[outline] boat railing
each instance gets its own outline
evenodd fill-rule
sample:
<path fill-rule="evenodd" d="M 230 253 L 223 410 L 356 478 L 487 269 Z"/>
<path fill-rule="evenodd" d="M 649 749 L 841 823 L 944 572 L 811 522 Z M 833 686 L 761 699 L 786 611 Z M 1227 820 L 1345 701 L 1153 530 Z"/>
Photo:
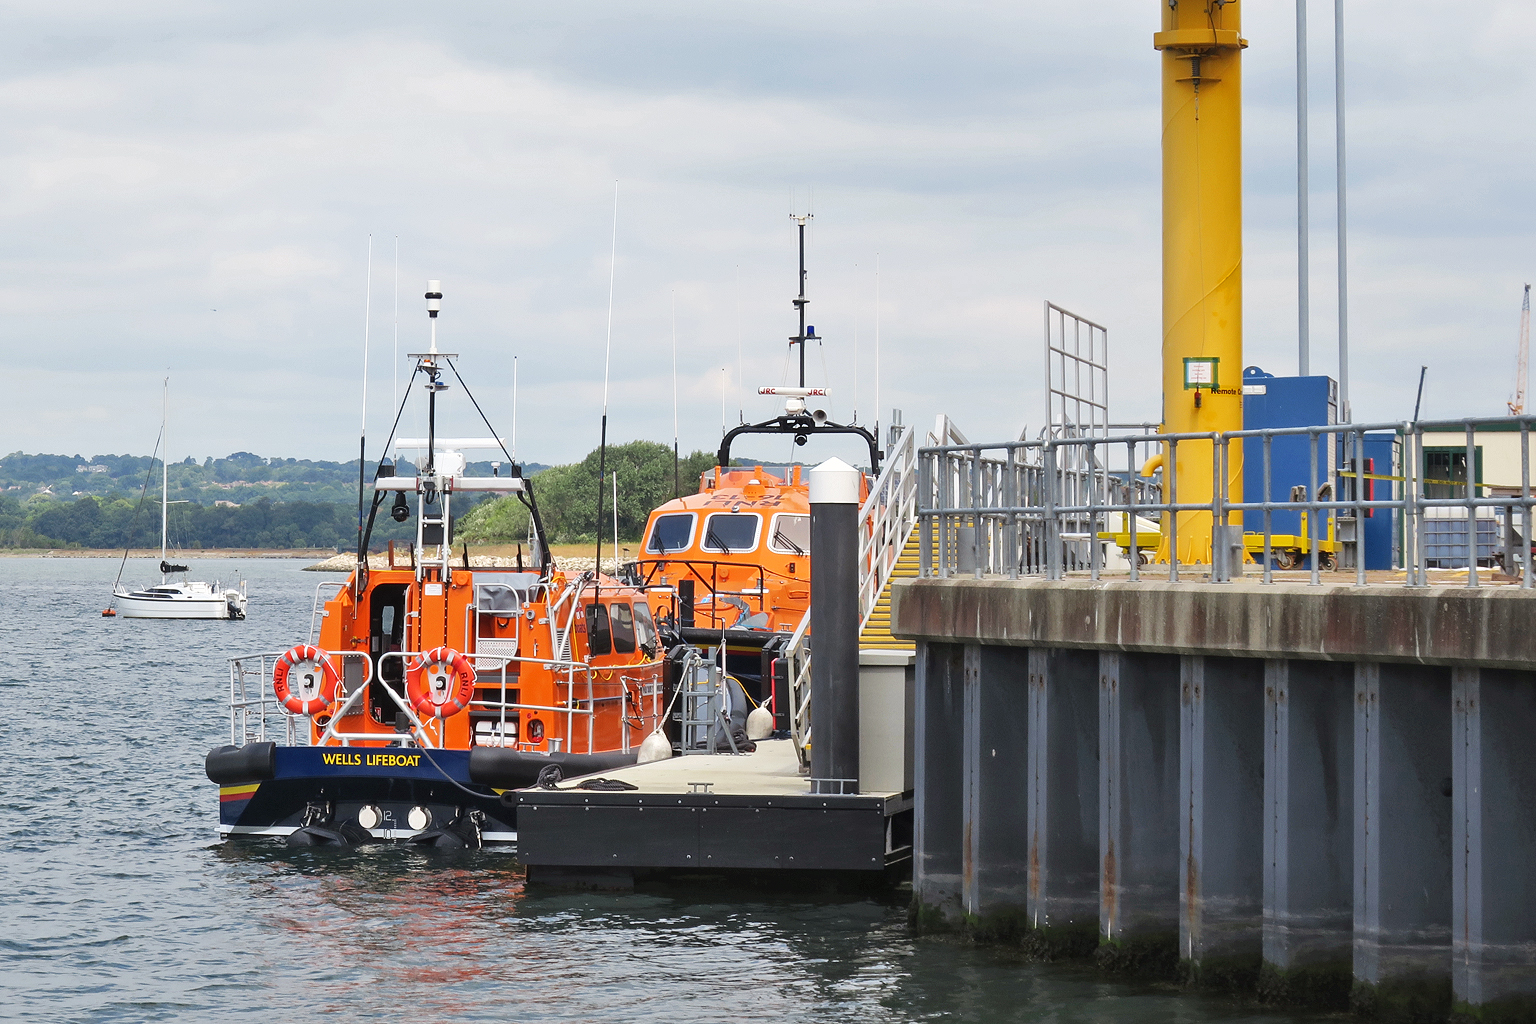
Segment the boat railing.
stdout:
<path fill-rule="evenodd" d="M 755 599 L 757 613 L 763 613 L 768 592 L 767 586 L 770 576 L 789 582 L 796 582 L 795 578 L 769 569 L 761 563 L 752 563 L 703 559 L 658 558 L 636 560 L 637 571 L 641 573 L 641 586 L 650 589 L 656 589 L 657 585 L 652 582 L 656 574 L 666 566 L 681 566 L 686 568 L 689 576 L 703 584 L 708 592 L 712 611 L 718 607 L 715 602 L 716 597 L 739 597 L 743 605 Z M 729 570 L 744 569 L 756 572 L 756 584 L 754 588 L 742 587 L 734 590 L 722 588 L 719 577 L 722 566 Z M 742 608 L 742 619 L 752 613 L 750 609 Z M 699 568 L 706 567 L 709 574 L 707 578 Z M 674 619 L 679 614 L 674 607 Z M 665 584 L 674 588 L 676 584 Z"/>
<path fill-rule="evenodd" d="M 272 675 L 277 662 L 287 652 L 256 652 L 227 659 L 230 672 L 230 743 L 237 747 L 253 742 L 266 742 L 269 738 L 269 718 L 276 718 L 272 730 L 275 734 L 279 723 L 283 746 L 309 745 L 311 732 L 300 724 L 308 716 L 291 714 L 277 699 L 272 689 Z M 344 679 L 347 659 L 359 659 L 367 666 L 369 658 L 365 652 L 324 652 L 338 660 Z M 365 684 L 371 673 L 365 667 L 363 674 Z M 354 692 L 362 693 L 367 685 L 359 685 Z"/>
<path fill-rule="evenodd" d="M 323 581 L 316 586 L 315 594 L 312 607 L 312 612 L 308 643 L 314 645 L 318 633 L 320 620 L 328 614 L 325 607 L 328 602 L 342 592 L 348 585 L 346 581 Z"/>

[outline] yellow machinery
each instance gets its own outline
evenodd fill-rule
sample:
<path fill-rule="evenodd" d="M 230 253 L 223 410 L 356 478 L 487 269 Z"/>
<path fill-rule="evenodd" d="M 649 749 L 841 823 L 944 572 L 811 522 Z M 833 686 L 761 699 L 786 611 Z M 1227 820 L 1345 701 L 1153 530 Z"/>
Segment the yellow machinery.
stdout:
<path fill-rule="evenodd" d="M 1154 47 L 1163 53 L 1163 432 L 1170 433 L 1242 430 L 1241 50 L 1248 44 L 1240 37 L 1240 0 L 1157 0 L 1162 11 L 1162 30 L 1154 35 Z M 1213 445 L 1187 440 L 1179 444 L 1174 466 L 1164 465 L 1164 501 L 1207 503 L 1214 499 Z M 1213 522 L 1210 513 L 1179 512 L 1175 552 L 1169 550 L 1171 537 L 1165 515 L 1157 560 L 1209 564 Z M 1228 501 L 1242 502 L 1242 444 L 1236 440 L 1229 446 L 1225 471 Z M 1241 513 L 1229 514 L 1228 526 L 1241 531 Z"/>

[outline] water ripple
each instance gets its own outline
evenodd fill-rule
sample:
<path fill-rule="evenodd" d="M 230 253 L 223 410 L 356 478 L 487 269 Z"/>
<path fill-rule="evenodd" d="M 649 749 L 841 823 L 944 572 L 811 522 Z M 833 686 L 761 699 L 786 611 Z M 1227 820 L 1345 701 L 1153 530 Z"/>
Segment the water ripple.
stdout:
<path fill-rule="evenodd" d="M 291 646 L 307 627 L 316 578 L 291 561 L 241 562 L 253 594 L 247 623 L 123 621 L 99 616 L 117 564 L 106 560 L 0 559 L 0 640 L 5 643 L 0 804 L 7 827 L 0 835 L 0 974 L 6 979 L 0 1019 L 71 1022 L 400 1020 L 566 1022 L 915 1022 L 920 1021 L 1077 1022 L 1243 1020 L 1246 1013 L 1227 1004 L 1112 984 L 1086 971 L 1025 964 L 1007 951 L 910 938 L 902 899 L 765 896 L 761 893 L 676 887 L 620 895 L 529 890 L 507 854 L 434 855 L 413 849 L 299 850 L 218 842 L 216 792 L 202 775 L 203 754 L 226 738 L 224 657 Z M 197 570 L 228 578 L 234 564 L 208 562 Z M 126 578 L 148 580 L 151 563 L 134 563 Z"/>

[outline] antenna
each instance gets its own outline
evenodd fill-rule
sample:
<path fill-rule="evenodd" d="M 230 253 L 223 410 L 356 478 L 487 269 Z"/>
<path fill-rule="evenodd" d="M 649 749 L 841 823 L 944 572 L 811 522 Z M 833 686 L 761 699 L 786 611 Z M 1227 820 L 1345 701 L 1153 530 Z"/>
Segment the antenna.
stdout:
<path fill-rule="evenodd" d="M 853 329 L 853 394 L 852 415 L 850 423 L 857 424 L 858 392 L 858 371 L 859 337 L 858 333 L 859 323 L 859 317 L 855 313 Z M 857 263 L 854 270 L 857 271 Z"/>
<path fill-rule="evenodd" d="M 392 407 L 398 407 L 399 403 L 398 392 L 398 327 L 399 301 L 399 241 L 398 234 L 395 239 L 394 307 L 393 320 L 393 350 L 391 363 L 393 372 L 393 396 Z"/>
<path fill-rule="evenodd" d="M 370 232 L 367 243 L 367 268 L 365 276 L 365 316 L 359 459 L 358 494 L 358 566 L 366 566 L 367 553 L 363 550 L 364 530 L 364 511 L 366 444 L 366 426 L 369 343 L 371 320 L 371 261 L 372 237 Z M 355 592 L 361 589 L 363 582 L 361 572 L 354 577 Z"/>
<path fill-rule="evenodd" d="M 1418 420 L 1421 406 L 1423 389 L 1427 370 L 1427 365 L 1422 365 L 1413 419 L 1416 423 Z"/>
<path fill-rule="evenodd" d="M 796 223 L 798 230 L 799 254 L 799 290 L 798 297 L 792 301 L 799 315 L 799 334 L 790 339 L 791 343 L 799 345 L 799 386 L 803 389 L 806 385 L 805 362 L 805 343 L 808 337 L 814 336 L 814 328 L 808 336 L 806 321 L 806 306 L 809 301 L 806 297 L 805 230 L 807 222 L 813 219 L 815 214 L 808 212 L 803 215 L 791 214 L 791 220 Z"/>
<path fill-rule="evenodd" d="M 743 331 L 741 307 L 741 286 L 740 267 L 739 262 L 736 266 L 736 312 L 738 339 L 738 350 L 736 384 L 738 403 L 739 423 L 745 423 L 742 385 L 743 375 L 742 371 Z"/>
<path fill-rule="evenodd" d="M 727 429 L 726 424 L 727 375 L 727 367 L 721 367 L 721 436 L 723 437 Z"/>
<path fill-rule="evenodd" d="M 874 399 L 875 407 L 874 432 L 878 446 L 880 437 L 880 380 L 881 358 L 880 328 L 881 324 L 880 285 L 880 254 L 876 253 L 875 287 L 875 395 Z"/>
<path fill-rule="evenodd" d="M 601 574 L 601 547 L 606 449 L 606 432 L 608 415 L 609 377 L 613 313 L 614 290 L 616 271 L 616 242 L 619 183 L 615 181 L 610 270 L 610 293 L 608 307 L 607 338 L 605 349 L 605 359 L 603 403 L 600 438 L 600 458 L 598 488 L 598 505 L 596 521 L 596 554 L 593 574 Z"/>
<path fill-rule="evenodd" d="M 168 456 L 169 452 L 168 433 L 168 375 L 163 382 L 162 417 L 163 422 L 162 431 L 166 439 L 165 450 L 162 454 L 162 539 L 161 562 L 165 563 L 167 551 L 167 511 L 169 502 L 168 495 Z M 162 584 L 166 575 L 162 569 Z"/>
<path fill-rule="evenodd" d="M 680 498 L 680 463 L 678 439 L 678 394 L 677 371 L 677 343 L 675 287 L 672 291 L 672 373 L 674 424 L 674 499 Z"/>

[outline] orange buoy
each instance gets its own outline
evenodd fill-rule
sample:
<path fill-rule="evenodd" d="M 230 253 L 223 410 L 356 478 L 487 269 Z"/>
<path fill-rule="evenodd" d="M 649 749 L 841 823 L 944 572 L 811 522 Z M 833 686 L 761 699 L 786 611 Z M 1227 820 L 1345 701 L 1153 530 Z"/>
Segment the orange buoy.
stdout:
<path fill-rule="evenodd" d="M 406 696 L 421 715 L 446 719 L 466 709 L 472 700 L 475 674 L 468 657 L 444 645 L 429 651 L 410 667 L 407 674 Z"/>
<path fill-rule="evenodd" d="M 330 656 L 313 646 L 301 644 L 292 648 L 277 660 L 273 673 L 273 695 L 292 715 L 312 715 L 327 708 L 332 703 L 339 680 L 339 674 Z M 296 685 L 290 685 L 290 673 L 294 676 Z"/>
<path fill-rule="evenodd" d="M 114 608 L 105 608 L 101 613 L 103 617 L 115 617 L 117 614 Z"/>

